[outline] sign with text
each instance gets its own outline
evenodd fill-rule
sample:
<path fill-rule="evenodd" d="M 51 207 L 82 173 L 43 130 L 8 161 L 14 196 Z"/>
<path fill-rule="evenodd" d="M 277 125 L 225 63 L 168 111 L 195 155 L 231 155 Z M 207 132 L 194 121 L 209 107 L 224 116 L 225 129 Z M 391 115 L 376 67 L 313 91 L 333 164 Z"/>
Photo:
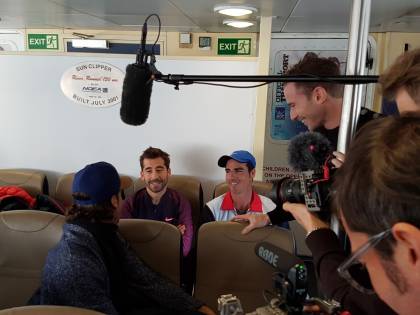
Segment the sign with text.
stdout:
<path fill-rule="evenodd" d="M 121 102 L 122 86 L 123 85 L 124 73 L 118 68 L 110 64 L 102 62 L 96 62 L 84 62 L 73 66 L 64 73 L 61 79 L 61 88 L 66 97 L 76 103 L 86 106 L 99 108 L 112 106 Z"/>
<path fill-rule="evenodd" d="M 58 35 L 56 34 L 28 34 L 28 49 L 32 49 L 53 50 L 58 50 L 59 48 L 59 44 Z"/>
<path fill-rule="evenodd" d="M 250 55 L 251 53 L 251 39 L 249 38 L 218 38 L 218 55 Z"/>

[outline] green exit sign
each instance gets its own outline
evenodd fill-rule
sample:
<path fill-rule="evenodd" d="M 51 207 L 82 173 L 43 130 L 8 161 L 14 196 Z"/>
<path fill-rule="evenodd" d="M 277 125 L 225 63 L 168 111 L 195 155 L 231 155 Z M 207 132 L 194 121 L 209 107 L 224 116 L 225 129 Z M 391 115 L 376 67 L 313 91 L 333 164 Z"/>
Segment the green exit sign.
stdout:
<path fill-rule="evenodd" d="M 59 49 L 58 44 L 58 35 L 56 34 L 28 34 L 28 49 L 34 49 L 53 50 L 57 50 Z"/>
<path fill-rule="evenodd" d="M 251 53 L 251 39 L 249 38 L 219 38 L 218 41 L 218 55 L 250 55 Z"/>

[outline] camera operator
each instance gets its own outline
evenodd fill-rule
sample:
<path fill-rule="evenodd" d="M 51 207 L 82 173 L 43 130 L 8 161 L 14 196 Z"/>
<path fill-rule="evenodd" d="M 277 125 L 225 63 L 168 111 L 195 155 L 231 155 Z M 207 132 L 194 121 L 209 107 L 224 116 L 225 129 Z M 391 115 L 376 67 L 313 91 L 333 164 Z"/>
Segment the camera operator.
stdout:
<path fill-rule="evenodd" d="M 316 271 L 323 291 L 330 297 L 340 301 L 344 308 L 351 310 L 358 306 L 359 311 L 352 311 L 357 314 L 388 314 L 393 312 L 384 306 L 382 302 L 373 295 L 369 296 L 360 294 L 340 279 L 336 270 L 340 263 L 346 259 L 346 255 L 342 249 L 335 234 L 330 230 L 328 225 L 306 209 L 305 205 L 286 203 L 283 206 L 284 210 L 289 211 L 304 228 L 308 232 L 306 242 L 313 253 Z M 387 71 L 379 77 L 384 97 L 395 99 L 400 112 L 420 112 L 420 48 L 401 55 Z M 265 226 L 271 222 L 276 223 L 285 217 L 282 210 L 278 209 L 270 213 L 270 218 L 268 215 L 254 216 L 245 215 L 238 218 L 249 220 L 249 224 L 242 232 L 247 233 L 255 228 Z M 335 155 L 342 161 L 335 161 L 339 166 L 345 157 L 341 155 Z M 362 187 L 367 187 L 365 182 Z M 363 305 L 359 305 L 361 300 Z"/>
<path fill-rule="evenodd" d="M 286 100 L 290 108 L 290 116 L 292 120 L 298 120 L 304 123 L 308 129 L 319 133 L 329 140 L 333 149 L 336 150 L 342 108 L 343 96 L 343 85 L 339 84 L 324 82 L 289 82 L 284 85 L 284 92 Z M 340 75 L 340 64 L 338 59 L 334 57 L 327 58 L 318 56 L 312 52 L 308 52 L 300 61 L 289 69 L 285 74 L 288 75 L 301 75 L 308 74 L 316 76 L 333 76 Z M 243 233 L 247 233 L 256 227 L 261 227 L 271 223 L 276 224 L 294 219 L 290 214 L 278 208 L 267 215 L 255 216 L 250 216 L 250 225 L 244 229 Z M 359 116 L 357 128 L 361 126 L 367 122 L 380 116 L 381 115 L 364 108 L 362 108 Z M 339 166 L 344 160 L 344 155 L 339 152 L 334 152 L 335 159 L 331 160 L 333 164 Z M 245 217 L 234 217 L 240 219 Z"/>
<path fill-rule="evenodd" d="M 352 246 L 353 254 L 342 263 L 337 272 L 354 287 L 364 292 L 374 289 L 381 299 L 399 314 L 417 314 L 420 307 L 420 167 L 417 156 L 420 151 L 420 113 L 411 113 L 398 117 L 391 117 L 372 122 L 362 128 L 351 145 L 345 162 L 337 174 L 335 183 L 337 207 L 344 227 Z M 368 287 L 366 282 L 354 277 L 355 262 L 367 269 L 371 282 L 371 287 Z M 418 99 L 420 93 L 418 87 L 415 93 Z M 364 298 L 360 303 L 366 303 Z M 375 309 L 376 314 L 381 314 Z"/>

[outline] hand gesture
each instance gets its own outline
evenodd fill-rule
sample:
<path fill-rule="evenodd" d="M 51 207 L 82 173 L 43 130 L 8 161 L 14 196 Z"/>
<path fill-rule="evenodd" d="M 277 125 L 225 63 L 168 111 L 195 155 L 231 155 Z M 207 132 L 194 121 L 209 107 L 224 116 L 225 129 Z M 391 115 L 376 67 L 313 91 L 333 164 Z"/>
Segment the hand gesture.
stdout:
<path fill-rule="evenodd" d="M 232 220 L 233 221 L 247 221 L 250 223 L 242 230 L 241 234 L 247 234 L 254 229 L 264 227 L 270 224 L 270 220 L 267 214 L 251 214 L 247 213 L 249 214 L 239 215 L 235 216 Z"/>

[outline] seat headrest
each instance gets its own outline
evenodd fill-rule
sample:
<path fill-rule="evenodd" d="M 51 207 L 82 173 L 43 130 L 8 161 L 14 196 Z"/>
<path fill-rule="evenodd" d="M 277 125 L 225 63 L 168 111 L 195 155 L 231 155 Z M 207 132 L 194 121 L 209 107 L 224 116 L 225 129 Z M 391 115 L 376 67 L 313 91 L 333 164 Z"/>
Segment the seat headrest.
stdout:
<path fill-rule="evenodd" d="M 0 226 L 2 226 L 4 230 L 2 231 L 10 230 L 10 232 L 37 232 L 48 229 L 50 225 L 54 222 L 61 222 L 62 225 L 64 221 L 64 217 L 58 214 L 53 213 L 34 210 L 13 210 L 15 211 L 0 212 Z"/>
<path fill-rule="evenodd" d="M 0 169 L 0 186 L 17 186 L 22 188 L 34 197 L 39 194 L 48 194 L 48 182 L 45 174 L 35 171 L 28 171 L 9 169 Z"/>
<path fill-rule="evenodd" d="M 283 239 L 284 241 L 277 244 L 290 253 L 294 253 L 294 241 L 292 236 L 288 230 L 284 230 L 280 228 L 269 227 L 261 229 L 256 229 L 249 233 L 244 235 L 241 233 L 242 229 L 249 223 L 243 223 L 226 221 L 216 221 L 204 224 L 200 227 L 199 234 L 200 242 L 214 241 L 215 243 L 229 241 L 241 243 L 256 243 L 264 241 L 268 241 L 273 238 Z M 280 234 L 280 229 L 283 234 Z"/>
<path fill-rule="evenodd" d="M 135 219 L 121 219 L 119 223 L 119 230 L 121 234 L 129 243 L 139 257 L 156 271 L 170 279 L 175 283 L 180 284 L 180 278 L 181 241 L 181 235 L 178 229 L 174 226 L 165 222 L 151 220 Z"/>
<path fill-rule="evenodd" d="M 57 244 L 62 235 L 62 227 L 65 220 L 64 216 L 57 214 L 48 212 L 32 210 L 13 210 L 0 213 L 0 309 L 10 307 L 24 305 L 39 286 L 42 270 L 44 266 L 48 251 Z"/>

